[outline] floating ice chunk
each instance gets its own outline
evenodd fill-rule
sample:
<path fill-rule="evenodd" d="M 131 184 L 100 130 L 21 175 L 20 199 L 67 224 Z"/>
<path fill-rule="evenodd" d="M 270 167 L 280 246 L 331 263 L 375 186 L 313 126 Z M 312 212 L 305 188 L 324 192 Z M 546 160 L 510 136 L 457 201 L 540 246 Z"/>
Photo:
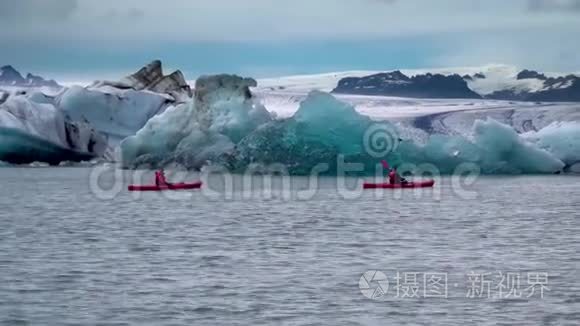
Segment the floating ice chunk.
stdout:
<path fill-rule="evenodd" d="M 475 122 L 474 129 L 475 144 L 482 149 L 482 164 L 485 170 L 490 172 L 509 173 L 553 173 L 562 170 L 565 165 L 560 159 L 548 152 L 535 146 L 516 133 L 514 129 L 506 125 L 500 123 L 492 119 L 488 119 L 485 121 L 479 120 Z"/>
<path fill-rule="evenodd" d="M 576 122 L 555 122 L 542 129 L 537 132 L 530 132 L 525 134 L 524 137 L 535 144 L 539 147 L 547 151 L 568 165 L 576 164 L 580 162 L 580 123 Z"/>

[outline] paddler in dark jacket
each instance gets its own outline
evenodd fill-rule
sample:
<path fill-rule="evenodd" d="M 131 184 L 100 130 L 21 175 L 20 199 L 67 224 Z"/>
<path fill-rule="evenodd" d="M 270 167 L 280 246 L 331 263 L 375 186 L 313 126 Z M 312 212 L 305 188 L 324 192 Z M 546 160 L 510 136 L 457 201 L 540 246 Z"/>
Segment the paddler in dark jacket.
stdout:
<path fill-rule="evenodd" d="M 170 184 L 166 181 L 166 180 L 165 176 L 164 171 L 165 170 L 161 169 L 157 171 L 155 171 L 155 182 L 156 186 L 165 186 Z"/>
<path fill-rule="evenodd" d="M 389 183 L 392 184 L 406 184 L 409 182 L 404 178 L 402 178 L 398 173 L 395 166 L 390 170 L 389 175 Z"/>

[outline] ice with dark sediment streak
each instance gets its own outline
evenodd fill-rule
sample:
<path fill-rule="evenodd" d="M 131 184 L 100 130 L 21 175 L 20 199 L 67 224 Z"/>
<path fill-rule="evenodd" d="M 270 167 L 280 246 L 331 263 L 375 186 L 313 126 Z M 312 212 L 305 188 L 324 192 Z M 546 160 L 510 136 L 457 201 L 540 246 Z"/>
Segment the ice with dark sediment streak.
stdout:
<path fill-rule="evenodd" d="M 57 164 L 62 161 L 76 161 L 87 160 L 104 155 L 108 145 L 106 139 L 88 124 L 81 121 L 72 121 L 60 110 L 56 108 L 49 98 L 41 94 L 31 93 L 32 94 L 10 96 L 4 103 L 0 104 L 0 160 L 13 163 L 29 163 L 35 161 L 40 161 L 52 164 Z"/>
<path fill-rule="evenodd" d="M 168 104 L 169 100 L 161 94 L 143 91 L 137 91 L 130 89 L 120 89 L 104 86 L 98 88 L 88 87 L 72 86 L 54 99 L 55 105 L 74 121 L 87 121 L 102 134 L 107 136 L 110 142 L 114 144 L 129 136 L 134 135 L 150 118 L 163 111 Z"/>
<path fill-rule="evenodd" d="M 143 166 L 155 167 L 176 163 L 188 168 L 196 169 L 206 164 L 221 164 L 234 171 L 245 171 L 248 167 L 258 165 L 283 167 L 291 174 L 303 175 L 311 173 L 314 167 L 327 164 L 322 173 L 334 174 L 338 172 L 339 162 L 362 163 L 359 174 L 374 174 L 377 162 L 384 158 L 392 165 L 410 166 L 433 165 L 442 173 L 452 173 L 463 164 L 467 163 L 486 174 L 554 173 L 559 172 L 577 163 L 580 137 L 575 137 L 580 130 L 578 125 L 553 125 L 540 130 L 520 134 L 510 126 L 492 119 L 476 119 L 468 135 L 432 134 L 419 141 L 400 124 L 396 125 L 387 121 L 377 122 L 357 112 L 354 107 L 338 100 L 329 94 L 317 91 L 311 92 L 293 116 L 278 120 L 271 118 L 264 107 L 255 101 L 242 84 L 243 79 L 239 78 L 227 86 L 217 81 L 220 86 L 210 91 L 201 107 L 199 101 L 174 107 L 150 120 L 142 130 L 122 143 L 123 163 L 125 167 L 132 168 Z M 369 130 L 378 124 L 390 132 L 388 141 L 393 150 L 379 157 L 364 144 Z"/>
<path fill-rule="evenodd" d="M 143 127 L 148 120 L 174 103 L 191 101 L 190 89 L 179 71 L 167 76 L 163 75 L 160 62 L 156 61 L 120 82 L 98 82 L 86 87 L 74 86 L 49 92 L 44 89 L 16 89 L 9 92 L 0 91 L 0 158 L 13 163 L 27 163 L 33 161 L 40 161 L 55 164 L 68 161 L 83 161 L 95 158 L 113 160 L 113 149 L 123 139 L 134 134 Z"/>

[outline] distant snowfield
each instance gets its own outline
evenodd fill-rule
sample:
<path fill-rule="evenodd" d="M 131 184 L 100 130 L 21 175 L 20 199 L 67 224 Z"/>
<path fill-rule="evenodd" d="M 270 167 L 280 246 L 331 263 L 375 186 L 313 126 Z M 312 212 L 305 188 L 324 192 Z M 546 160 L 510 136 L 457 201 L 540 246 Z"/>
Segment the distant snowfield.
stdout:
<path fill-rule="evenodd" d="M 540 90 L 543 86 L 541 82 L 535 79 L 516 80 L 516 76 L 522 70 L 517 67 L 509 65 L 497 64 L 491 64 L 478 67 L 460 67 L 444 68 L 422 69 L 400 69 L 401 72 L 408 76 L 412 76 L 429 73 L 448 75 L 455 74 L 462 75 L 473 75 L 478 73 L 482 73 L 487 77 L 468 82 L 470 88 L 480 94 L 489 94 L 499 89 L 513 88 L 525 90 Z M 291 91 L 303 91 L 309 89 L 316 89 L 329 92 L 337 86 L 339 80 L 346 77 L 361 77 L 384 72 L 389 72 L 394 70 L 373 71 L 349 71 L 307 75 L 287 76 L 285 77 L 258 79 L 258 89 L 268 89 L 275 90 L 281 87 L 286 90 Z M 544 73 L 547 77 L 554 76 L 566 75 L 565 74 L 553 72 L 554 73 Z"/>
<path fill-rule="evenodd" d="M 393 97 L 334 94 L 334 96 L 356 107 L 357 111 L 376 119 L 404 119 L 439 113 L 490 109 L 531 108 L 538 107 L 537 103 L 490 100 L 464 99 L 420 99 Z M 289 117 L 296 112 L 301 102 L 311 90 L 330 92 L 335 88 L 339 80 L 346 77 L 361 77 L 382 72 L 383 71 L 346 71 L 311 75 L 302 75 L 273 78 L 258 79 L 258 86 L 253 91 L 260 100 L 270 111 L 274 112 L 280 117 Z M 400 69 L 403 73 L 409 76 L 428 73 L 471 75 L 478 73 L 484 74 L 486 78 L 478 79 L 468 82 L 470 88 L 481 94 L 490 94 L 497 90 L 508 89 L 533 91 L 540 90 L 543 86 L 542 82 L 536 79 L 517 80 L 516 76 L 521 70 L 514 66 L 492 64 L 480 67 L 465 67 L 430 69 Z M 557 76 L 563 74 L 555 73 L 545 73 L 546 76 Z M 563 103 L 563 107 L 571 105 Z"/>
<path fill-rule="evenodd" d="M 334 94 L 335 97 L 354 106 L 358 112 L 377 120 L 409 118 L 444 112 L 485 109 L 502 108 L 513 106 L 515 102 L 510 103 L 505 101 L 452 99 L 417 99 L 393 97 L 352 95 Z M 307 92 L 303 93 L 295 92 L 286 92 L 256 91 L 256 95 L 262 104 L 271 111 L 277 114 L 278 117 L 291 117 L 298 109 L 301 101 L 306 98 Z M 517 106 L 528 106 L 533 107 L 534 103 L 523 103 L 517 102 Z"/>

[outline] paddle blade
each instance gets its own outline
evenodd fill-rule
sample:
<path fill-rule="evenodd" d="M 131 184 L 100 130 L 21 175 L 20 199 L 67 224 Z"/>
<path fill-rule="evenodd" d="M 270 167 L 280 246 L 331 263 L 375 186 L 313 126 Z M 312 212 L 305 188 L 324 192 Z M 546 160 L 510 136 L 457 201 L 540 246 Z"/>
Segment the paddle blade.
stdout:
<path fill-rule="evenodd" d="M 389 169 L 390 168 L 388 162 L 386 160 L 382 160 L 381 162 L 383 167 L 386 169 Z"/>

